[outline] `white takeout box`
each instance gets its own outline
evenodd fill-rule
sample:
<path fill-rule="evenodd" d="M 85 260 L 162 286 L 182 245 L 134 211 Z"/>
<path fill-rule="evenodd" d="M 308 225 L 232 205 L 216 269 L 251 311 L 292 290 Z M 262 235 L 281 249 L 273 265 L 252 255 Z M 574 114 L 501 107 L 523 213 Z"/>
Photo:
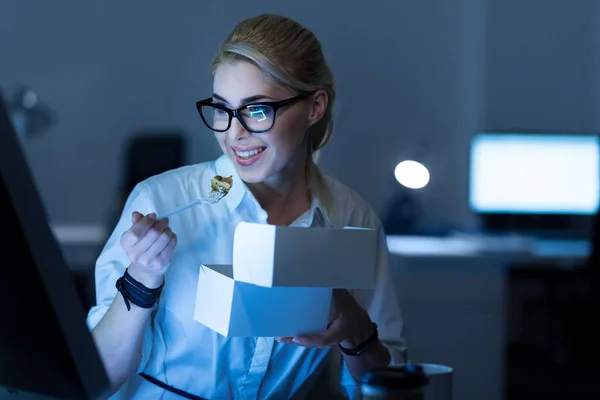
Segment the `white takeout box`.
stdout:
<path fill-rule="evenodd" d="M 372 229 L 360 228 L 318 228 L 288 227 L 242 222 L 237 226 L 234 236 L 233 265 L 202 265 L 200 269 L 194 317 L 195 320 L 225 336 L 234 337 L 268 337 L 291 336 L 325 331 L 330 315 L 332 288 L 359 289 L 373 289 L 375 284 L 378 232 Z"/>

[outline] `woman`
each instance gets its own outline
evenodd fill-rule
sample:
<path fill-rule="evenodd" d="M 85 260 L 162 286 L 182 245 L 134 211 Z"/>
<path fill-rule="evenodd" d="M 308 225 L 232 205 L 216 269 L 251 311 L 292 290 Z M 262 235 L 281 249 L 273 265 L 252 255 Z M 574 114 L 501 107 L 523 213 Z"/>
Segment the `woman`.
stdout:
<path fill-rule="evenodd" d="M 375 291 L 334 290 L 335 317 L 326 331 L 319 335 L 291 338 L 226 338 L 194 321 L 193 315 L 199 264 L 232 264 L 233 232 L 240 221 L 299 226 L 361 226 L 381 230 L 381 223 L 369 205 L 347 187 L 322 175 L 313 160 L 315 153 L 328 142 L 333 124 L 332 109 L 335 97 L 333 78 L 314 34 L 293 20 L 273 15 L 263 15 L 241 22 L 223 43 L 213 65 L 214 91 L 212 97 L 197 104 L 204 123 L 214 132 L 224 154 L 215 161 L 180 168 L 151 178 L 138 184 L 129 197 L 121 218 L 98 260 L 96 267 L 97 303 L 89 313 L 88 322 L 115 391 L 125 398 L 182 398 L 173 392 L 192 398 L 296 398 L 304 398 L 330 358 L 343 354 L 342 383 L 351 394 L 355 378 L 366 370 L 404 361 L 401 317 L 390 281 L 387 249 L 381 232 L 377 283 Z M 233 185 L 228 195 L 219 203 L 191 209 L 166 220 L 156 220 L 156 213 L 165 213 L 207 194 L 211 179 L 217 175 L 233 176 Z M 136 287 L 146 293 L 142 299 L 135 300 Z"/>

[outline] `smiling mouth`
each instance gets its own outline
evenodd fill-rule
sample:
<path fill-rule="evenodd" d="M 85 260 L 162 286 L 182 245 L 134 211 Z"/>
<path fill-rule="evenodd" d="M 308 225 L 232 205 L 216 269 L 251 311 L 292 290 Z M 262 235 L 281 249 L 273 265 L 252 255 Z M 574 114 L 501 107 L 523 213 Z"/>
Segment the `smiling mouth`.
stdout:
<path fill-rule="evenodd" d="M 267 148 L 265 147 L 260 147 L 262 148 L 257 148 L 252 150 L 244 151 L 240 151 L 234 150 L 235 153 L 239 158 L 244 159 L 249 159 L 262 152 Z"/>

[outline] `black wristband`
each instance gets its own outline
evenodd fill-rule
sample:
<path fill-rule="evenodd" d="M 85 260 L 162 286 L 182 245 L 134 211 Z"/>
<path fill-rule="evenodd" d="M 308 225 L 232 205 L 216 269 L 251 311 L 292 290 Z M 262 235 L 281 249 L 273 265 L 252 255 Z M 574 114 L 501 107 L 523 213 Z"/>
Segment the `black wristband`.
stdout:
<path fill-rule="evenodd" d="M 156 303 L 164 286 L 164 282 L 159 288 L 153 289 L 148 288 L 131 277 L 126 268 L 124 275 L 116 281 L 116 288 L 123 296 L 128 312 L 131 308 L 130 302 L 142 308 L 152 308 Z"/>
<path fill-rule="evenodd" d="M 376 323 L 373 323 L 374 331 L 372 335 L 365 341 L 356 347 L 352 349 L 347 349 L 340 345 L 338 345 L 340 349 L 344 354 L 352 356 L 359 356 L 366 348 L 369 344 L 378 340 L 378 327 Z"/>

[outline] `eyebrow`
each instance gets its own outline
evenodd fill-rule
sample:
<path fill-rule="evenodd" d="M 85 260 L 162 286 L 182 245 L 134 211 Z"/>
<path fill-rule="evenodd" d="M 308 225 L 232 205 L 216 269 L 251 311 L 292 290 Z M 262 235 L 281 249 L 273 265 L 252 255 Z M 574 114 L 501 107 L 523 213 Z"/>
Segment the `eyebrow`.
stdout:
<path fill-rule="evenodd" d="M 264 95 L 255 95 L 248 97 L 244 98 L 241 100 L 241 104 L 246 104 L 257 101 L 258 100 L 264 99 L 275 100 L 274 98 Z M 213 92 L 212 97 L 214 98 L 224 102 L 228 104 L 230 104 L 225 98 Z"/>

